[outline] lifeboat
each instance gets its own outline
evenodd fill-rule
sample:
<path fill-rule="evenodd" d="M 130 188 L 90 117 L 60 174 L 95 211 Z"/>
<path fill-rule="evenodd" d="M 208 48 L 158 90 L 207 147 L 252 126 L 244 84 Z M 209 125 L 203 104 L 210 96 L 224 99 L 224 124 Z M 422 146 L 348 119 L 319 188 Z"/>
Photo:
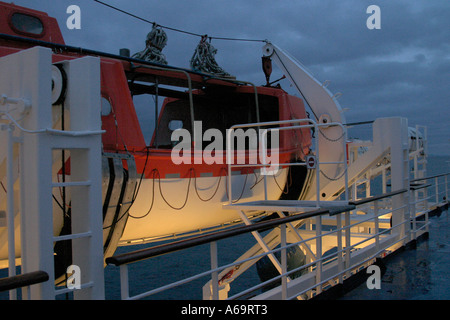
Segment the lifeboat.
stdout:
<path fill-rule="evenodd" d="M 114 55 L 66 45 L 56 20 L 44 13 L 0 1 L 1 12 L 0 27 L 0 57 L 36 46 L 53 48 L 54 78 L 53 127 L 61 130 L 71 115 L 64 108 L 65 70 L 59 66 L 62 62 L 88 55 L 99 57 L 101 62 L 101 102 L 103 177 L 103 229 L 105 258 L 112 255 L 118 246 L 144 243 L 223 228 L 241 222 L 235 211 L 221 209 L 224 203 L 260 199 L 264 196 L 263 171 L 260 157 L 260 131 L 268 127 L 266 122 L 308 118 L 303 100 L 289 94 L 278 85 L 269 84 L 259 86 L 231 77 L 195 70 L 190 70 L 128 56 Z M 276 136 L 267 137 L 269 151 L 277 153 L 279 163 L 304 162 L 311 149 L 311 133 L 309 128 L 282 131 Z M 279 167 L 267 180 L 267 199 L 299 199 L 306 177 L 306 168 L 302 166 Z M 62 187 L 54 193 L 54 235 L 63 235 L 70 230 L 70 194 Z M 70 181 L 70 154 L 55 154 L 53 173 L 57 181 Z M 61 266 L 59 273 L 63 273 L 70 260 L 70 243 L 55 246 L 56 264 Z M 234 125 L 252 124 L 235 137 L 237 142 L 231 157 L 227 156 L 226 134 Z M 0 226 L 0 260 L 7 262 L 6 228 Z M 227 161 L 239 159 L 246 165 L 234 168 L 228 178 Z M 6 196 L 0 187 L 0 210 L 6 206 Z M 249 212 L 249 219 L 264 217 L 265 212 Z M 228 194 L 228 180 L 233 186 L 233 194 Z M 0 178 L 2 182 L 6 179 L 3 169 Z M 20 255 L 20 238 L 16 252 Z M 5 165 L 3 156 L 0 160 L 1 167 Z"/>

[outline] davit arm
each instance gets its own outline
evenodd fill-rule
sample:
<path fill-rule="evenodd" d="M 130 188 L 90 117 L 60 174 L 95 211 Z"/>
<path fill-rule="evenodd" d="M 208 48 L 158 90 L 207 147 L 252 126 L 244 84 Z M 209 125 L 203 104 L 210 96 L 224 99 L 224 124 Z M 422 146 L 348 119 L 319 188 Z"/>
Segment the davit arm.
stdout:
<path fill-rule="evenodd" d="M 318 123 L 328 123 L 332 122 L 345 123 L 345 119 L 340 106 L 336 99 L 324 85 L 316 80 L 312 74 L 308 72 L 302 64 L 289 54 L 270 42 L 268 42 L 263 48 L 263 56 L 271 57 L 276 64 L 284 73 L 286 77 L 290 80 L 293 85 L 303 97 L 313 113 Z"/>
<path fill-rule="evenodd" d="M 333 193 L 328 190 L 324 192 L 326 187 L 331 181 L 340 180 L 346 171 L 346 153 L 345 148 L 346 138 L 345 129 L 342 125 L 345 124 L 345 118 L 341 107 L 336 99 L 336 95 L 332 95 L 325 85 L 316 80 L 312 74 L 306 70 L 304 66 L 293 57 L 272 43 L 268 42 L 263 48 L 263 55 L 272 59 L 302 96 L 314 115 L 316 121 L 319 125 L 329 123 L 337 123 L 342 124 L 327 127 L 321 126 L 316 134 L 318 141 L 318 150 L 313 151 L 318 157 L 320 153 L 320 163 L 329 163 L 315 169 L 320 171 L 320 188 L 317 188 L 317 181 L 312 181 L 308 193 L 302 197 L 305 200 L 314 200 L 319 192 L 321 200 L 331 200 Z"/>

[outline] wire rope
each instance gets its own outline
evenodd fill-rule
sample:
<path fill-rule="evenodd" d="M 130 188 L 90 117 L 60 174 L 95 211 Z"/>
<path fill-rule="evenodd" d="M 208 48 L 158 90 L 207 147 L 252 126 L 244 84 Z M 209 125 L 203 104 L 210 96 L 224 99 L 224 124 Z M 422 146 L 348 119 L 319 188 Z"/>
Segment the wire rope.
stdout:
<path fill-rule="evenodd" d="M 153 21 L 146 19 L 124 10 L 106 3 L 102 1 L 98 0 L 93 1 L 122 13 L 139 20 L 162 28 L 176 32 L 183 33 L 189 35 L 200 37 L 204 37 L 206 34 L 201 34 L 188 31 L 177 28 L 161 25 Z M 221 40 L 232 41 L 257 42 L 267 42 L 267 40 L 257 39 L 238 38 L 232 37 L 224 37 L 208 36 L 209 39 Z"/>

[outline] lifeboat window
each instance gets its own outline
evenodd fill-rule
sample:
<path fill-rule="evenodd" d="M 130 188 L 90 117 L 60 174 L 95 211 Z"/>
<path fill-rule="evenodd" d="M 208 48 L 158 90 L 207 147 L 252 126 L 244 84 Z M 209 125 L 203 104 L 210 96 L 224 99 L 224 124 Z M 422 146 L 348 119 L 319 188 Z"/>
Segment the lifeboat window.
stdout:
<path fill-rule="evenodd" d="M 211 95 L 207 94 L 195 96 L 194 109 L 195 121 L 201 121 L 202 125 L 201 129 L 204 132 L 209 129 L 217 129 L 221 131 L 224 137 L 226 137 L 226 130 L 236 124 L 250 123 L 257 122 L 255 103 L 255 97 L 253 93 L 235 93 L 226 95 Z M 165 104 L 164 110 L 160 118 L 157 132 L 159 148 L 172 147 L 171 135 L 172 131 L 166 130 L 177 123 L 178 119 L 187 119 L 182 122 L 184 128 L 193 134 L 190 118 L 190 105 L 188 100 L 184 99 L 168 99 Z M 278 97 L 260 95 L 258 98 L 259 104 L 259 112 L 260 122 L 274 121 L 279 119 L 279 114 Z"/>
<path fill-rule="evenodd" d="M 103 97 L 101 99 L 101 115 L 103 116 L 107 116 L 111 114 L 112 108 L 111 104 L 109 100 Z"/>
<path fill-rule="evenodd" d="M 175 131 L 175 130 L 183 128 L 183 121 L 181 120 L 172 120 L 170 121 L 168 126 L 171 131 Z"/>
<path fill-rule="evenodd" d="M 14 13 L 11 18 L 11 23 L 14 29 L 19 32 L 29 34 L 36 36 L 42 35 L 44 28 L 43 24 L 39 18 L 25 14 L 19 13 Z"/>

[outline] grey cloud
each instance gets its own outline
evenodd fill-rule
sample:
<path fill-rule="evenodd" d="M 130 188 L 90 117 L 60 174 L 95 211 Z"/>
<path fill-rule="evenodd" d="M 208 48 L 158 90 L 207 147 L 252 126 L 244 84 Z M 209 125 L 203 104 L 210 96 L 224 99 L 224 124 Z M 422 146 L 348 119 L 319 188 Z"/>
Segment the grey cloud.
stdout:
<path fill-rule="evenodd" d="M 429 126 L 430 136 L 436 140 L 431 142 L 430 151 L 450 154 L 449 104 L 450 68 L 450 2 L 446 0 L 398 0 L 394 1 L 382 0 L 285 0 L 281 1 L 257 0 L 242 1 L 230 0 L 192 0 L 188 1 L 170 0 L 130 1 L 104 0 L 110 4 L 157 23 L 163 25 L 212 36 L 260 39 L 269 39 L 293 55 L 313 72 L 319 81 L 332 80 L 329 87 L 332 92 L 342 92 L 341 105 L 352 109 L 346 113 L 348 121 L 362 121 L 384 116 L 408 116 L 411 125 L 424 123 Z M 128 47 L 133 53 L 143 49 L 145 36 L 152 26 L 103 6 L 91 0 L 67 0 L 49 1 L 15 0 L 15 4 L 28 6 L 45 11 L 57 18 L 67 43 L 116 54 L 121 47 Z M 238 77 L 259 84 L 265 83 L 260 61 L 262 43 L 238 42 L 213 40 L 213 45 L 219 50 L 216 59 L 223 68 Z M 199 38 L 167 30 L 169 40 L 164 52 L 170 64 L 187 68 Z M 82 30 L 70 31 L 65 28 L 66 13 L 64 8 L 76 2 L 82 8 Z M 377 4 L 381 10 L 381 30 L 369 30 L 366 26 L 367 15 L 366 10 L 370 4 Z M 285 79 L 282 84 L 287 91 L 294 93 Z M 273 79 L 281 75 L 275 68 Z"/>

